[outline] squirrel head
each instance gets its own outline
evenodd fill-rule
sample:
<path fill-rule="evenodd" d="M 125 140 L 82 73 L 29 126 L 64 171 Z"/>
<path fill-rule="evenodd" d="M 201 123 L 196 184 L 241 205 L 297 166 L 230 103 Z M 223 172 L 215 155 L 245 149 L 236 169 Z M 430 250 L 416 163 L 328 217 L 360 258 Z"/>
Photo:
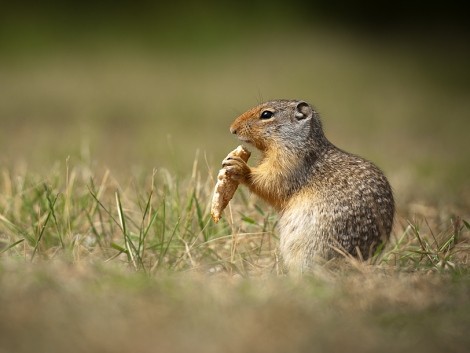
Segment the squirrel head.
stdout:
<path fill-rule="evenodd" d="M 273 148 L 280 149 L 288 151 L 299 152 L 311 146 L 320 146 L 326 141 L 318 113 L 307 102 L 299 100 L 273 100 L 261 104 L 249 110 L 237 118 L 232 124 L 230 128 L 231 133 L 236 135 L 242 141 L 253 144 L 256 148 L 263 152 Z"/>

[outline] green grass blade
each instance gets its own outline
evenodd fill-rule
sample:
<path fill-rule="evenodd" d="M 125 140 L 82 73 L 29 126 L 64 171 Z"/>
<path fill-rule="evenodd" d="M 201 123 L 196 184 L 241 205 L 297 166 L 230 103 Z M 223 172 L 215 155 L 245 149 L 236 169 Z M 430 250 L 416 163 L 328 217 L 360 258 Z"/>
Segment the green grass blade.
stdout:
<path fill-rule="evenodd" d="M 0 254 L 1 254 L 9 250 L 19 244 L 23 242 L 26 239 L 22 238 L 24 239 L 21 239 L 5 247 L 4 249 L 0 250 Z"/>
<path fill-rule="evenodd" d="M 117 205 L 118 215 L 122 231 L 124 238 L 125 245 L 128 251 L 127 253 L 131 262 L 136 270 L 140 268 L 146 271 L 142 258 L 131 238 L 129 233 L 127 227 L 126 219 L 123 211 L 122 204 L 120 197 L 119 191 L 115 191 L 115 196 Z"/>
<path fill-rule="evenodd" d="M 50 205 L 50 209 L 45 221 L 41 228 L 40 232 L 33 250 L 33 252 L 31 256 L 31 260 L 32 262 L 36 254 L 41 240 L 44 234 L 44 232 L 51 217 L 53 211 L 52 211 L 58 198 L 59 194 L 57 194 L 55 198 Z"/>

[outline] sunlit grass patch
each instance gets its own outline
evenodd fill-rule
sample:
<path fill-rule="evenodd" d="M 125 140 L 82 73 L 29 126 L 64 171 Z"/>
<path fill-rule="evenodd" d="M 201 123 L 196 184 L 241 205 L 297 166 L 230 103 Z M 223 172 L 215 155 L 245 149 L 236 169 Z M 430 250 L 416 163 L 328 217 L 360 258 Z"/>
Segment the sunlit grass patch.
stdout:
<path fill-rule="evenodd" d="M 110 169 L 97 176 L 86 164 L 71 165 L 68 160 L 61 168 L 59 163 L 44 177 L 27 170 L 16 175 L 10 170 L 4 170 L 0 202 L 2 211 L 0 217 L 2 256 L 12 256 L 27 260 L 65 258 L 73 262 L 88 261 L 123 262 L 136 271 L 152 274 L 161 271 L 192 271 L 212 273 L 222 272 L 244 276 L 283 272 L 276 250 L 278 242 L 276 229 L 277 215 L 240 188 L 218 225 L 210 220 L 209 205 L 214 183 L 212 179 L 203 177 L 196 159 L 191 176 L 179 177 L 166 170 L 154 170 L 123 182 L 114 177 Z M 390 240 L 368 263 L 381 267 L 386 266 L 404 270 L 441 270 L 458 271 L 468 266 L 469 248 L 469 225 L 463 214 L 443 219 L 436 209 L 437 216 L 431 218 L 414 214 L 399 216 Z"/>
<path fill-rule="evenodd" d="M 432 229 L 426 219 L 414 223 L 410 221 L 400 237 L 393 245 L 392 249 L 386 254 L 381 261 L 390 264 L 394 264 L 400 268 L 421 269 L 443 270 L 447 269 L 457 271 L 464 269 L 468 265 L 470 250 L 469 236 L 468 235 L 470 228 L 469 223 L 457 216 L 447 221 L 445 225 L 445 229 L 436 231 Z"/>
<path fill-rule="evenodd" d="M 207 352 L 232 347 L 235 351 L 274 352 L 348 349 L 352 351 L 404 351 L 412 345 L 415 352 L 438 352 L 449 345 L 457 351 L 469 344 L 465 329 L 470 322 L 468 294 L 469 282 L 469 226 L 464 217 L 439 217 L 445 213 L 433 208 L 435 217 L 416 213 L 399 216 L 390 242 L 368 261 L 362 262 L 348 257 L 328 263 L 302 278 L 285 276 L 277 251 L 277 214 L 240 188 L 218 225 L 213 223 L 209 215 L 213 180 L 204 176 L 196 162 L 191 176 L 179 177 L 166 170 L 151 170 L 123 181 L 108 170 L 97 174 L 85 164 L 74 165 L 68 161 L 53 168 L 45 176 L 26 169 L 21 172 L 4 169 L 0 186 L 0 287 L 0 348 L 7 351 L 72 352 L 130 351 Z"/>
<path fill-rule="evenodd" d="M 196 167 L 192 177 L 181 179 L 166 170 L 156 171 L 142 178 L 142 183 L 134 179 L 122 184 L 115 179 L 109 170 L 97 177 L 84 165 L 72 167 L 67 164 L 63 171 L 57 167 L 45 180 L 31 172 L 12 178 L 7 170 L 3 174 L 4 184 L 7 189 L 1 194 L 0 199 L 3 209 L 0 219 L 3 234 L 2 241 L 4 245 L 2 251 L 6 255 L 20 257 L 32 261 L 38 258 L 50 260 L 56 257 L 65 257 L 74 262 L 83 260 L 114 261 L 125 261 L 132 269 L 152 273 L 161 270 L 180 271 L 199 270 L 212 272 L 225 271 L 246 275 L 258 268 L 267 267 L 266 259 L 274 256 L 275 243 L 272 239 L 274 231 L 274 216 L 256 207 L 260 219 L 255 220 L 234 210 L 232 218 L 228 212 L 221 223 L 216 225 L 210 220 L 209 203 L 213 182 L 209 179 L 202 181 Z M 232 221 L 241 217 L 244 230 L 238 229 Z M 246 204 L 249 199 L 241 197 L 236 199 Z"/>

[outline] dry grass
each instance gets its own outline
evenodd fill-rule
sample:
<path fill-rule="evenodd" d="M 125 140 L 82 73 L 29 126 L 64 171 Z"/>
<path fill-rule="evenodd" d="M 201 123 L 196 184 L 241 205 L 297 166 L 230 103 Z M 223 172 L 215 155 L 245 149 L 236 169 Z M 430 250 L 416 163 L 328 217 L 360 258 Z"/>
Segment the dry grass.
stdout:
<path fill-rule="evenodd" d="M 470 231 L 468 223 L 457 216 L 443 220 L 415 212 L 412 217 L 399 216 L 392 240 L 385 249 L 368 263 L 347 259 L 331 262 L 314 273 L 301 279 L 283 276 L 279 271 L 276 254 L 277 241 L 275 228 L 276 216 L 242 193 L 238 193 L 230 213 L 216 226 L 210 221 L 209 204 L 213 181 L 201 179 L 198 165 L 194 167 L 192 177 L 180 179 L 163 170 L 122 185 L 110 172 L 97 177 L 86 165 L 68 166 L 64 170 L 56 169 L 45 178 L 29 172 L 12 179 L 10 171 L 4 169 L 0 203 L 3 211 L 0 220 L 2 243 L 0 266 L 1 349 L 6 352 L 48 351 L 95 352 L 155 351 L 238 352 L 330 351 L 347 350 L 360 352 L 413 350 L 417 352 L 462 351 L 469 343 L 465 328 L 470 324 L 469 279 Z"/>
<path fill-rule="evenodd" d="M 3 289 L 0 295 L 2 321 L 1 326 L 3 351 L 27 352 L 33 350 L 40 352 L 98 352 L 155 351 L 184 352 L 189 350 L 197 352 L 216 352 L 222 350 L 232 352 L 299 352 L 348 350 L 353 352 L 396 351 L 437 352 L 443 351 L 464 352 L 469 343 L 465 328 L 469 326 L 468 275 L 455 278 L 450 274 L 424 273 L 348 269 L 296 281 L 291 278 L 271 277 L 254 280 L 236 279 L 232 277 L 207 277 L 167 274 L 149 278 L 111 265 L 73 265 L 57 262 L 32 267 L 9 262 L 2 264 L 0 282 Z"/>

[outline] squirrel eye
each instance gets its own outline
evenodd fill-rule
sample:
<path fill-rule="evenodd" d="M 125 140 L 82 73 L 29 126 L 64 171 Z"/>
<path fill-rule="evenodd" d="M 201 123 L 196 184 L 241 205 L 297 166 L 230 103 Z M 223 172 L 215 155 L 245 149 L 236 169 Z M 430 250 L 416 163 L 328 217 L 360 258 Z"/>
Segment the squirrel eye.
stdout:
<path fill-rule="evenodd" d="M 266 110 L 264 111 L 263 111 L 260 117 L 262 119 L 269 119 L 275 114 L 271 111 Z"/>

